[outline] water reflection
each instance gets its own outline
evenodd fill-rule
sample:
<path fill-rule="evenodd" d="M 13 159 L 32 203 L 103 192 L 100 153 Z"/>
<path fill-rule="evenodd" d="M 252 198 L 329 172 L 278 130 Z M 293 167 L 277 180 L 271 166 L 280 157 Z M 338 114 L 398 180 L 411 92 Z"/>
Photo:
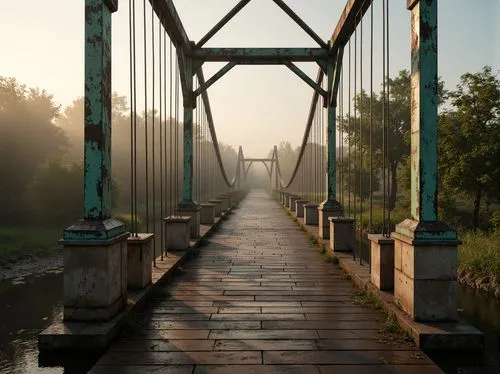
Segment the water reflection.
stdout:
<path fill-rule="evenodd" d="M 460 318 L 473 325 L 484 333 L 485 343 L 485 348 L 483 352 L 464 352 L 448 354 L 444 354 L 430 353 L 431 358 L 447 373 L 474 374 L 496 374 L 500 373 L 500 300 L 478 291 L 465 287 L 459 286 L 459 294 Z"/>

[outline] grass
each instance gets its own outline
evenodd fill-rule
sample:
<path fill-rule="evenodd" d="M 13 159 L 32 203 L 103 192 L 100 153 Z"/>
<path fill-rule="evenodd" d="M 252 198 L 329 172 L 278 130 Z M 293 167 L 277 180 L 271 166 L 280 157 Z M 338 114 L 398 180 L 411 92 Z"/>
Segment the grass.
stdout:
<path fill-rule="evenodd" d="M 500 228 L 493 232 L 466 232 L 460 236 L 464 243 L 459 247 L 458 256 L 458 260 L 459 270 L 471 273 L 472 276 L 479 278 L 484 278 L 488 277 L 500 283 Z"/>
<path fill-rule="evenodd" d="M 371 293 L 367 293 L 366 291 L 362 290 L 358 290 L 353 294 L 354 300 L 354 304 L 363 306 L 378 310 L 382 310 L 383 309 L 383 305 L 381 301 Z"/>
<path fill-rule="evenodd" d="M 56 229 L 38 228 L 28 227 L 24 228 L 16 227 L 0 227 L 0 263 L 9 263 L 34 255 L 44 255 L 50 253 L 53 249 L 57 248 L 57 240 L 62 237 L 62 231 L 60 228 Z"/>

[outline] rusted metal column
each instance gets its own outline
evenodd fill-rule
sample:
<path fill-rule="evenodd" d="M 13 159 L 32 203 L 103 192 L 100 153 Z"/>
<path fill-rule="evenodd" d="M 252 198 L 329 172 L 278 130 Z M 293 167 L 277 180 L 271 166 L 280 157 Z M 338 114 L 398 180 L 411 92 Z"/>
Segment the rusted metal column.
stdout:
<path fill-rule="evenodd" d="M 103 220 L 111 217 L 111 97 L 112 93 L 111 86 L 111 13 L 117 10 L 117 1 L 85 0 L 85 36 L 86 40 L 85 51 L 85 130 L 84 161 L 85 165 L 84 174 L 84 218 L 92 220 L 98 219 Z"/>
<path fill-rule="evenodd" d="M 409 1 L 408 5 L 411 10 L 411 157 L 411 209 L 412 217 L 418 221 L 432 222 L 437 220 L 437 127 L 438 93 L 437 58 L 438 54 L 437 39 L 437 1 Z"/>
<path fill-rule="evenodd" d="M 184 116 L 184 145 L 183 149 L 184 153 L 183 166 L 184 170 L 183 181 L 183 192 L 181 206 L 183 208 L 195 206 L 196 204 L 193 200 L 193 112 L 195 102 L 193 92 L 193 61 L 190 57 L 186 57 L 185 62 L 185 75 L 181 79 L 186 79 L 186 92 L 183 98 Z"/>
<path fill-rule="evenodd" d="M 111 23 L 112 13 L 118 10 L 118 0 L 85 0 L 85 91 L 84 146 L 84 219 L 64 231 L 64 240 L 68 241 L 81 240 L 106 240 L 125 233 L 125 226 L 117 220 L 111 217 L 111 101 L 112 94 L 111 81 Z"/>

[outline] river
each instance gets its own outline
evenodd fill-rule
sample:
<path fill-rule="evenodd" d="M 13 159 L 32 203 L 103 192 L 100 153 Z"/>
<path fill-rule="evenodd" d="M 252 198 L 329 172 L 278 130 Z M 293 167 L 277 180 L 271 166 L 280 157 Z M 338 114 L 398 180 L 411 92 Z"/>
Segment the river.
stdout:
<path fill-rule="evenodd" d="M 86 373 L 93 365 L 99 357 L 67 357 L 65 367 L 39 367 L 39 356 L 37 346 L 37 334 L 61 316 L 62 310 L 62 276 L 59 269 L 45 274 L 28 277 L 22 279 L 0 282 L 0 373 L 19 374 L 50 373 L 79 374 Z M 463 352 L 445 355 L 429 353 L 432 359 L 448 374 L 500 374 L 500 301 L 489 296 L 464 287 L 459 287 L 460 313 L 461 318 L 475 326 L 485 333 L 485 349 L 483 353 L 467 354 Z"/>

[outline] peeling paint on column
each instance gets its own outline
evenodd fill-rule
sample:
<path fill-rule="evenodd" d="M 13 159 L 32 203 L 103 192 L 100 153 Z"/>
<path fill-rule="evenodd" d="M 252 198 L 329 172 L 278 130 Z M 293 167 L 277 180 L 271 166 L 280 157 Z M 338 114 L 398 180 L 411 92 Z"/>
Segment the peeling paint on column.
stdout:
<path fill-rule="evenodd" d="M 336 201 L 336 106 L 336 102 L 332 105 L 328 105 L 327 112 L 327 169 L 328 174 L 327 181 L 327 199 L 330 201 Z M 329 98 L 333 89 L 334 77 L 334 62 L 329 60 L 327 72 L 328 88 Z"/>
<path fill-rule="evenodd" d="M 84 218 L 88 220 L 104 220 L 111 217 L 111 13 L 117 7 L 110 7 L 114 2 L 99 0 L 86 0 L 85 7 L 85 108 L 84 201 Z"/>
<path fill-rule="evenodd" d="M 437 220 L 437 109 L 438 87 L 437 64 L 437 0 L 422 0 L 412 4 L 411 15 L 411 61 L 412 65 L 411 84 L 412 88 L 411 101 L 411 210 L 413 218 L 419 221 L 433 222 Z"/>
<path fill-rule="evenodd" d="M 181 205 L 184 207 L 196 205 L 194 204 L 192 192 L 193 194 L 193 110 L 194 106 L 193 93 L 193 80 L 192 67 L 193 61 L 191 57 L 186 57 L 185 67 L 186 71 L 185 73 L 188 97 L 183 97 L 184 107 L 184 146 L 183 150 L 184 152 L 183 167 L 184 171 L 183 178 L 183 192 Z"/>

